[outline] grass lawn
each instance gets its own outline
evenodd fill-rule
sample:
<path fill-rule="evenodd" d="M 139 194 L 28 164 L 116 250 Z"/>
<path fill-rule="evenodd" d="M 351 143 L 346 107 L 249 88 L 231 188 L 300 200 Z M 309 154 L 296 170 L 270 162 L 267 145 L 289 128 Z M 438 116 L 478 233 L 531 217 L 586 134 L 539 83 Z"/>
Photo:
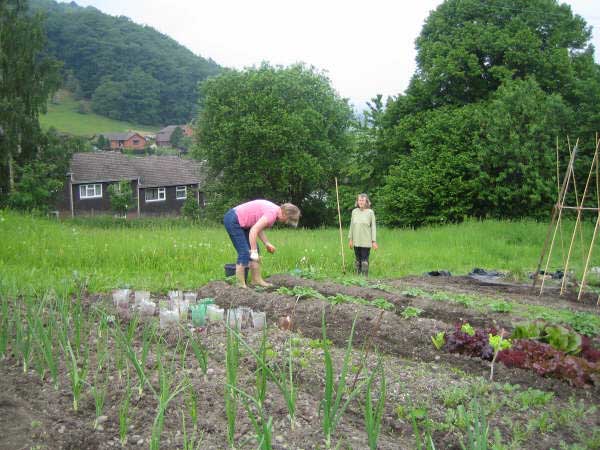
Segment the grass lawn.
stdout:
<path fill-rule="evenodd" d="M 223 227 L 216 225 L 193 225 L 180 220 L 135 220 L 126 226 L 99 226 L 105 222 L 91 219 L 59 222 L 0 210 L 0 235 L 4 244 L 0 247 L 0 271 L 3 283 L 19 290 L 45 290 L 49 287 L 72 286 L 73 277 L 88 278 L 91 292 L 108 290 L 121 286 L 162 291 L 177 287 L 191 289 L 224 276 L 223 264 L 235 261 L 236 254 Z M 372 252 L 370 276 L 375 279 L 398 277 L 434 270 L 449 270 L 455 275 L 467 273 L 476 267 L 510 272 L 516 278 L 524 279 L 536 268 L 548 224 L 531 221 L 469 221 L 462 224 L 418 229 L 379 229 L 380 250 Z M 277 228 L 266 233 L 277 248 L 276 255 L 265 254 L 264 271 L 268 274 L 288 272 L 296 268 L 313 271 L 323 276 L 340 277 L 342 272 L 339 231 L 334 228 L 308 230 Z M 584 263 L 580 244 L 577 238 L 570 265 L 579 278 Z M 560 239 L 558 237 L 550 270 L 563 267 Z M 345 261 L 348 274 L 353 263 L 353 252 L 345 246 Z M 570 233 L 567 225 L 564 230 L 564 246 L 568 247 Z M 592 258 L 592 266 L 600 266 L 600 254 Z M 587 223 L 584 235 L 589 237 L 593 228 Z M 347 246 L 345 230 L 343 240 Z"/>
<path fill-rule="evenodd" d="M 89 136 L 105 132 L 122 132 L 131 130 L 143 133 L 156 133 L 160 126 L 155 127 L 114 120 L 91 112 L 86 114 L 82 114 L 78 112 L 79 102 L 72 97 L 71 93 L 64 91 L 60 91 L 57 95 L 57 103 L 49 102 L 46 114 L 40 116 L 40 123 L 43 129 L 47 129 L 53 127 L 59 131 L 76 135 Z"/>

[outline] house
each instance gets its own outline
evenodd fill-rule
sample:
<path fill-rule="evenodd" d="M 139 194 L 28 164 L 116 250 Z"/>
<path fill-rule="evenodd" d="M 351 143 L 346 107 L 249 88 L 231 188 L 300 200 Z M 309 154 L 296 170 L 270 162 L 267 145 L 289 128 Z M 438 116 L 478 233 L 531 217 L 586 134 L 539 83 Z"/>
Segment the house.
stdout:
<path fill-rule="evenodd" d="M 187 125 L 169 125 L 158 132 L 156 136 L 156 145 L 166 147 L 172 147 L 171 141 L 171 137 L 176 128 L 180 128 L 182 130 L 184 137 L 191 137 L 193 134 L 193 130 L 191 126 Z"/>
<path fill-rule="evenodd" d="M 130 132 L 120 133 L 103 133 L 104 138 L 110 142 L 110 150 L 129 149 L 143 149 L 147 146 L 147 141 L 145 137 L 136 132 Z"/>
<path fill-rule="evenodd" d="M 202 190 L 206 176 L 203 163 L 174 156 L 131 156 L 116 152 L 103 152 L 75 153 L 72 158 L 66 184 L 66 203 L 71 216 L 81 215 L 111 213 L 108 186 L 125 180 L 131 183 L 133 198 L 131 213 L 138 216 L 159 215 L 178 215 L 189 191 L 194 191 L 199 206 L 204 207 L 204 194 Z"/>

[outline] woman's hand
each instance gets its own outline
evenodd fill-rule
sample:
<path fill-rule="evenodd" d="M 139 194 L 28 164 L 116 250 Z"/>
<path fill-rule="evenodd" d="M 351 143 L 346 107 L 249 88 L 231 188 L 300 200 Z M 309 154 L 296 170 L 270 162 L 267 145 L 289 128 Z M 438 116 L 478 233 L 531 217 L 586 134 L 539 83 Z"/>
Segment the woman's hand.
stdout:
<path fill-rule="evenodd" d="M 259 261 L 259 255 L 257 250 L 252 250 L 251 248 L 250 253 L 250 259 L 253 261 Z"/>
<path fill-rule="evenodd" d="M 352 249 L 353 249 L 353 240 L 349 240 L 349 248 Z"/>
<path fill-rule="evenodd" d="M 372 241 L 372 248 L 375 250 L 379 249 L 378 248 L 378 244 L 374 241 Z"/>
<path fill-rule="evenodd" d="M 266 243 L 265 245 L 268 252 L 272 254 L 275 253 L 276 249 L 276 247 L 270 243 Z"/>

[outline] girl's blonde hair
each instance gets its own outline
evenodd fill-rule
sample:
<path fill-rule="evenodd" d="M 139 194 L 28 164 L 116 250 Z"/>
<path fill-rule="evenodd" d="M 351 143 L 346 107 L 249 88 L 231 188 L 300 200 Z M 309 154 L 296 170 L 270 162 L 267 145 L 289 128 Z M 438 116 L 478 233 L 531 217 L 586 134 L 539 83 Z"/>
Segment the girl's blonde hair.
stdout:
<path fill-rule="evenodd" d="M 367 194 L 365 193 L 360 193 L 362 194 L 358 194 L 356 199 L 355 206 L 356 207 L 358 207 L 358 199 L 360 198 L 364 198 L 366 207 L 369 208 L 371 207 L 371 203 L 369 198 Z"/>
<path fill-rule="evenodd" d="M 285 216 L 287 220 L 287 224 L 292 226 L 297 227 L 301 214 L 300 209 L 296 206 L 290 203 L 283 203 L 280 207 Z"/>

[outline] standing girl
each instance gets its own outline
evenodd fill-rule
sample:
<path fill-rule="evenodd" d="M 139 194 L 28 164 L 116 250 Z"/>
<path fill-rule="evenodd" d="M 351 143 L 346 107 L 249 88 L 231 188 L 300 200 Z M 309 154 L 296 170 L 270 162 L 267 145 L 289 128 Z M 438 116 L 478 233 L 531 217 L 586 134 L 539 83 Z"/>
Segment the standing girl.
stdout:
<path fill-rule="evenodd" d="M 369 257 L 371 248 L 376 250 L 378 247 L 376 240 L 376 222 L 374 212 L 370 209 L 371 205 L 367 194 L 362 193 L 357 196 L 356 207 L 352 212 L 349 234 L 349 247 L 354 249 L 356 259 L 355 264 L 357 274 L 363 274 L 368 277 L 369 263 Z"/>

